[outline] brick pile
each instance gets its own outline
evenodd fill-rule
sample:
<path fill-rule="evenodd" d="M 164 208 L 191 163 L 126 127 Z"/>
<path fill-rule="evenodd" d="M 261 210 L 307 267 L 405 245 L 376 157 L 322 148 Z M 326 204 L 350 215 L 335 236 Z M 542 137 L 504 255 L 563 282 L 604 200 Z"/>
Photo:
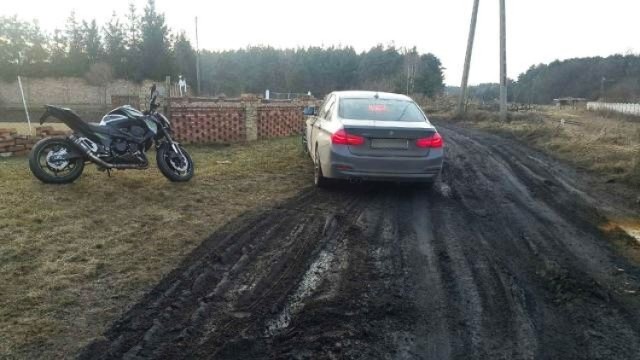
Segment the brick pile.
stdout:
<path fill-rule="evenodd" d="M 36 128 L 36 138 L 40 139 L 46 137 L 51 137 L 64 136 L 69 135 L 70 131 L 59 130 L 55 130 L 52 126 L 42 126 Z"/>
<path fill-rule="evenodd" d="M 175 138 L 182 143 L 191 144 L 223 143 L 240 142 L 246 141 L 245 108 L 238 106 L 212 106 L 208 107 L 171 107 L 171 120 Z"/>
<path fill-rule="evenodd" d="M 262 106 L 258 108 L 258 139 L 264 139 L 278 137 L 283 137 L 301 134 L 304 127 L 304 119 L 302 107 L 298 106 L 277 106 L 269 105 L 267 106 Z"/>
<path fill-rule="evenodd" d="M 63 136 L 67 134 L 67 131 L 56 130 L 50 126 L 36 127 L 36 136 L 34 137 L 27 135 L 18 134 L 16 129 L 12 129 L 0 128 L 0 157 L 23 156 L 27 155 L 37 141 L 45 137 L 54 136 Z"/>
<path fill-rule="evenodd" d="M 26 155 L 33 146 L 34 142 L 29 136 L 25 135 L 19 135 L 15 129 L 0 129 L 0 157 L 21 156 Z"/>

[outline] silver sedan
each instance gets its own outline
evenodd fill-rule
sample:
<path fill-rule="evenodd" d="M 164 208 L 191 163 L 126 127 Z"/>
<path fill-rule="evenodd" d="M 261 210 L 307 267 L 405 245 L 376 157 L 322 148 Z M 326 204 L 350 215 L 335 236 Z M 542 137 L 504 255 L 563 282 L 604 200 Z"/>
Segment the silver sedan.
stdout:
<path fill-rule="evenodd" d="M 440 174 L 443 162 L 444 148 L 443 139 L 417 104 L 409 97 L 398 94 L 364 91 L 346 91 L 329 93 L 320 109 L 305 109 L 305 114 L 310 115 L 306 122 L 306 146 L 315 165 L 314 177 L 315 185 L 321 187 L 326 185 L 328 179 L 343 179 L 353 181 L 371 180 L 406 181 L 433 183 Z"/>

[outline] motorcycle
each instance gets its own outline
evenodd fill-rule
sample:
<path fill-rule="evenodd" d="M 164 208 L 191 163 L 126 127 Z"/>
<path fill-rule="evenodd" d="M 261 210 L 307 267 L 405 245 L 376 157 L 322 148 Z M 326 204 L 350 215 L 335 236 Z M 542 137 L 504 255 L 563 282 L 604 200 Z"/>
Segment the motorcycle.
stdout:
<path fill-rule="evenodd" d="M 46 137 L 34 145 L 29 156 L 30 169 L 36 178 L 46 183 L 61 184 L 74 182 L 82 173 L 86 162 L 97 164 L 99 170 L 107 171 L 110 176 L 111 170 L 137 169 L 142 170 L 150 167 L 146 152 L 155 144 L 157 166 L 164 176 L 175 182 L 185 182 L 190 180 L 194 173 L 194 164 L 188 152 L 171 137 L 172 131 L 170 121 L 157 110 L 159 106 L 157 99 L 158 94 L 155 83 L 151 88 L 149 111 L 141 112 L 128 105 L 118 107 L 104 116 L 99 124 L 85 122 L 71 109 L 50 105 L 45 105 L 45 112 L 40 119 L 41 126 L 48 117 L 54 117 L 62 121 L 72 130 L 72 134 L 64 138 Z"/>

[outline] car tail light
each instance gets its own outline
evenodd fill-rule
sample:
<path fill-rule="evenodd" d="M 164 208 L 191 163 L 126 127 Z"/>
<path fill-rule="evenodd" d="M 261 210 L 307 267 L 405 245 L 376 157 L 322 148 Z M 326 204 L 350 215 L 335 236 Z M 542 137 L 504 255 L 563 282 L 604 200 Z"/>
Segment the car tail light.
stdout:
<path fill-rule="evenodd" d="M 332 145 L 333 144 L 345 145 L 349 145 L 356 146 L 363 145 L 365 141 L 364 137 L 347 133 L 344 129 L 340 129 L 331 136 Z"/>
<path fill-rule="evenodd" d="M 443 140 L 439 133 L 434 133 L 432 136 L 424 138 L 417 139 L 416 142 L 416 146 L 420 148 L 442 148 L 444 144 L 443 145 Z"/>

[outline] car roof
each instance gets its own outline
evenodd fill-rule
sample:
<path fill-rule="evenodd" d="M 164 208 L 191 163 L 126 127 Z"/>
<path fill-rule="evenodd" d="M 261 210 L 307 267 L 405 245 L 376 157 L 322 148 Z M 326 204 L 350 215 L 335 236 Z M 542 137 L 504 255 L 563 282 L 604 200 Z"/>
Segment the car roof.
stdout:
<path fill-rule="evenodd" d="M 339 98 L 373 98 L 377 93 L 379 99 L 394 100 L 399 100 L 412 101 L 412 99 L 405 95 L 393 93 L 384 92 L 366 91 L 337 91 L 332 93 Z"/>

